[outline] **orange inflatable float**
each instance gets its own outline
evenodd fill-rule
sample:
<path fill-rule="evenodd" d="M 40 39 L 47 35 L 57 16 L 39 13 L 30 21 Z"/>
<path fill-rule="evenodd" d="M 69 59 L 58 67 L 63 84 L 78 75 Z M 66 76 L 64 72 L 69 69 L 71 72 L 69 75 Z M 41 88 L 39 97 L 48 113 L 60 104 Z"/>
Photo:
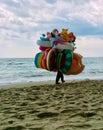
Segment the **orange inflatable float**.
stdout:
<path fill-rule="evenodd" d="M 64 74 L 69 75 L 74 75 L 78 74 L 82 72 L 85 66 L 82 64 L 82 56 L 81 55 L 77 53 L 73 53 L 73 57 L 72 64 L 68 72 Z"/>

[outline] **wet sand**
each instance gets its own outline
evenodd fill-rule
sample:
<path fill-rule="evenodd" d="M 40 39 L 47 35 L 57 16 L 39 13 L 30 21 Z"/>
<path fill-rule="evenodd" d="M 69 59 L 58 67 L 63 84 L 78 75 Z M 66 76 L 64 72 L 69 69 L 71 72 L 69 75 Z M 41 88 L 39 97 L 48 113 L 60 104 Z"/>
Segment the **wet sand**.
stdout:
<path fill-rule="evenodd" d="M 12 85 L 0 86 L 0 130 L 103 130 L 103 80 L 87 80 L 83 81 L 66 81 L 65 83 L 57 85 L 51 82 L 36 83 L 18 84 Z"/>

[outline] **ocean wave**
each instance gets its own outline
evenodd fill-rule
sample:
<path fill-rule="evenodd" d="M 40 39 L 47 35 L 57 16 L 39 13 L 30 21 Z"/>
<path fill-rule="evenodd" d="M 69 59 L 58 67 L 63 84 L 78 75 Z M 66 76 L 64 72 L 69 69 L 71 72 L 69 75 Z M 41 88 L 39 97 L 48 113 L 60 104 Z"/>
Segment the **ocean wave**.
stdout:
<path fill-rule="evenodd" d="M 48 80 L 55 79 L 56 72 L 52 72 L 42 69 L 38 68 L 37 69 L 33 63 L 34 59 L 32 58 L 20 58 L 14 59 L 10 58 L 12 59 L 0 59 L 0 83 L 7 82 L 24 82 L 35 81 Z M 83 61 L 85 65 L 85 69 L 84 70 L 81 74 L 77 75 L 74 75 L 64 76 L 68 79 L 78 79 L 93 78 L 91 79 L 99 78 L 103 78 L 103 58 L 83 58 Z"/>
<path fill-rule="evenodd" d="M 11 62 L 6 65 L 23 65 L 25 63 L 19 63 Z"/>

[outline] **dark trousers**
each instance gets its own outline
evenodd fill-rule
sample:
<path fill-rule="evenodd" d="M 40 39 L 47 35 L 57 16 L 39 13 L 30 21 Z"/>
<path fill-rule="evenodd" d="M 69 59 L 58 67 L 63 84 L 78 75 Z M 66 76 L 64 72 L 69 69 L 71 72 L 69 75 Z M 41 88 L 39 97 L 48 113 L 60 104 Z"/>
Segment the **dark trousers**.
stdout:
<path fill-rule="evenodd" d="M 56 77 L 56 82 L 57 84 L 60 78 L 61 78 L 62 83 L 64 81 L 64 77 L 62 73 L 59 71 L 58 70 Z"/>

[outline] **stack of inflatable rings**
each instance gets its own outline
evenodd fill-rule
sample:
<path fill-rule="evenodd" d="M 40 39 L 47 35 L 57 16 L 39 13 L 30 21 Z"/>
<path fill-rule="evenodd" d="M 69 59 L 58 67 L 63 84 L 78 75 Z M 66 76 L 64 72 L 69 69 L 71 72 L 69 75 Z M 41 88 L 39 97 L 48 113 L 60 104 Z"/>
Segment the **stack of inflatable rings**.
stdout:
<path fill-rule="evenodd" d="M 62 51 L 62 52 L 65 57 L 65 61 L 63 66 L 60 66 L 58 67 L 61 72 L 64 73 L 68 72 L 72 64 L 72 56 L 73 58 L 71 50 L 66 49 Z M 62 54 L 61 55 L 62 57 Z M 61 57 L 60 56 L 60 58 L 61 58 Z M 59 62 L 60 64 L 60 61 Z"/>

